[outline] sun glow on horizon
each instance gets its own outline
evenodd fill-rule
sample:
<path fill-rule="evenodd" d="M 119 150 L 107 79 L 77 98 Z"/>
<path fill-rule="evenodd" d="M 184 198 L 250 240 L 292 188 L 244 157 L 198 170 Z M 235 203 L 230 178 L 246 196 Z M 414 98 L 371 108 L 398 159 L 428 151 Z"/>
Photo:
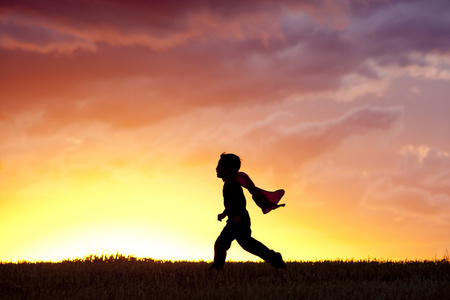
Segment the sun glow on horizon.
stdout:
<path fill-rule="evenodd" d="M 8 242 L 1 249 L 0 261 L 57 261 L 96 254 L 120 254 L 164 260 L 212 260 L 214 242 L 225 222 L 217 222 L 216 216 L 223 208 L 221 190 L 222 182 L 214 176 L 215 164 L 199 162 L 196 157 L 193 161 L 176 166 L 165 161 L 152 163 L 149 169 L 138 164 L 121 164 L 113 167 L 101 163 L 111 161 L 106 155 L 96 163 L 97 168 L 77 168 L 65 170 L 63 166 L 55 165 L 25 188 L 9 191 L 10 201 L 3 205 L 0 233 Z M 269 247 L 281 252 L 286 260 L 355 259 L 365 259 L 369 257 L 400 260 L 419 257 L 402 249 L 394 253 L 388 244 L 396 238 L 389 236 L 390 227 L 379 226 L 377 230 L 386 235 L 382 237 L 372 228 L 364 235 L 359 231 L 358 224 L 365 224 L 357 219 L 343 233 L 334 229 L 350 211 L 342 210 L 338 217 L 340 203 L 345 203 L 345 198 L 334 198 L 335 202 L 325 208 L 324 203 L 337 192 L 344 195 L 348 192 L 340 184 L 324 191 L 319 183 L 327 177 L 316 177 L 311 172 L 310 179 L 318 183 L 303 191 L 288 190 L 283 201 L 288 205 L 264 216 L 246 191 L 247 207 L 252 218 L 253 235 Z M 273 171 L 266 172 L 250 162 L 244 161 L 244 169 L 257 176 L 258 182 L 265 186 L 275 186 L 274 182 L 283 182 L 282 178 L 273 176 Z M 228 260 L 243 261 L 259 261 L 259 258 L 245 252 L 234 242 L 228 254 Z M 429 254 L 431 249 L 423 246 L 421 258 L 432 258 L 440 253 Z M 373 249 L 374 242 L 379 245 L 377 249 Z"/>

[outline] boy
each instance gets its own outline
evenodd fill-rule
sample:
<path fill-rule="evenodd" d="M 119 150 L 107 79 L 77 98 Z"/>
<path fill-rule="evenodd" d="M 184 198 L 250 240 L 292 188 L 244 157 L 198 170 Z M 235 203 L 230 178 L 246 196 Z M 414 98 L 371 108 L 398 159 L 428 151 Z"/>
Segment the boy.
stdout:
<path fill-rule="evenodd" d="M 226 225 L 217 239 L 214 246 L 215 255 L 213 264 L 211 265 L 211 269 L 223 269 L 226 257 L 226 251 L 230 248 L 232 241 L 236 239 L 240 246 L 245 250 L 261 258 L 276 268 L 287 268 L 280 253 L 270 250 L 260 242 L 251 237 L 251 227 L 250 217 L 246 208 L 246 200 L 241 185 L 236 177 L 241 165 L 240 159 L 237 155 L 229 153 L 223 153 L 220 157 L 216 170 L 218 179 L 219 177 L 224 181 L 223 192 L 225 210 L 217 216 L 219 221 L 228 216 Z"/>

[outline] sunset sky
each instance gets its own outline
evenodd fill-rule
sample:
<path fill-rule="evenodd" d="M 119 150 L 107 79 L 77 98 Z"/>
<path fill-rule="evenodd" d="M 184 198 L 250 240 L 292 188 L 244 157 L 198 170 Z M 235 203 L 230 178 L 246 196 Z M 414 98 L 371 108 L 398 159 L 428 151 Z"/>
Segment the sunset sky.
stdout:
<path fill-rule="evenodd" d="M 251 215 L 253 236 L 288 260 L 355 259 L 441 259 L 450 243 L 450 0 L 412 1 L 402 0 L 206 1 L 34 1 L 6 0 L 0 5 L 0 261 L 51 260 L 115 253 L 162 259 L 213 260 L 213 244 L 226 222 L 217 222 L 217 214 L 223 211 L 222 181 L 216 177 L 215 168 L 221 152 L 237 153 L 242 159 L 242 171 L 248 173 L 257 186 L 268 190 L 285 189 L 284 207 L 264 215 L 246 191 L 247 207 Z M 259 261 L 234 242 L 227 258 Z"/>

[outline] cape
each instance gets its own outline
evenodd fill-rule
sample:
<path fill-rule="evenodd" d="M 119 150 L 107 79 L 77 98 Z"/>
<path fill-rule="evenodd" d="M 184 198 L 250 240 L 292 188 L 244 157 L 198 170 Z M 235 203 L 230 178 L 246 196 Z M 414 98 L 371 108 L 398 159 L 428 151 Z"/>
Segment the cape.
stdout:
<path fill-rule="evenodd" d="M 286 192 L 282 189 L 274 191 L 267 191 L 257 187 L 246 173 L 242 172 L 238 172 L 236 177 L 240 184 L 248 190 L 252 196 L 253 199 L 257 205 L 261 208 L 263 213 L 266 214 L 272 210 L 280 207 L 284 207 L 286 204 L 278 204 L 278 203 Z"/>

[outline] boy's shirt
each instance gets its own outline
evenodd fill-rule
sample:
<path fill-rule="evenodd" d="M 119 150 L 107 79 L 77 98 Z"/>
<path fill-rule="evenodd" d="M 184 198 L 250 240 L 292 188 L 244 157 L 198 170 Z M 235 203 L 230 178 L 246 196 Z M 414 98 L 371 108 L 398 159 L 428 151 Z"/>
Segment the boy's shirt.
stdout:
<path fill-rule="evenodd" d="M 242 218 L 250 218 L 246 209 L 246 199 L 244 195 L 243 190 L 240 184 L 237 179 L 233 178 L 228 178 L 224 180 L 223 192 L 225 211 L 228 217 L 228 222 L 232 221 L 236 216 L 240 216 Z"/>

